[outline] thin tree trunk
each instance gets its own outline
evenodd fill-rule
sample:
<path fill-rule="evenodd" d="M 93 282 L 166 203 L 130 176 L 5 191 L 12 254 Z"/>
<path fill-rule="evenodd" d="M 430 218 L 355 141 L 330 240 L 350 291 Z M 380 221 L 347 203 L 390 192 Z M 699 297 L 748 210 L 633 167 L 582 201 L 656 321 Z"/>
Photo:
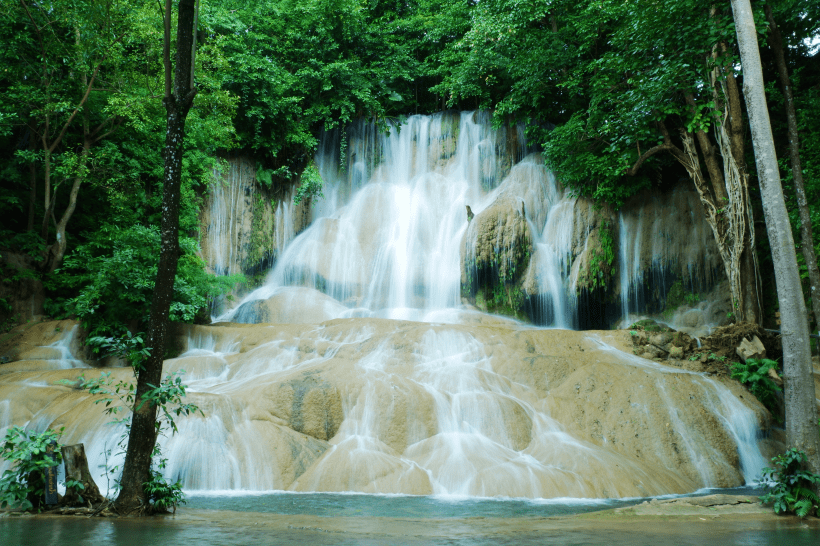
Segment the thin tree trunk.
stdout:
<path fill-rule="evenodd" d="M 812 373 L 807 315 L 798 270 L 794 244 L 782 190 L 765 95 L 765 89 L 754 21 L 749 0 L 731 0 L 744 74 L 743 89 L 746 101 L 767 230 L 770 242 L 782 322 L 781 327 L 783 349 L 787 440 L 790 447 L 805 451 L 809 469 L 820 474 L 820 440 L 814 384 Z"/>
<path fill-rule="evenodd" d="M 803 181 L 802 168 L 799 152 L 799 140 L 796 115 L 790 80 L 785 60 L 781 33 L 774 19 L 770 5 L 766 4 L 765 9 L 770 28 L 768 35 L 768 42 L 773 51 L 785 102 L 788 124 L 789 146 L 792 171 L 798 207 L 801 223 L 801 248 L 807 267 L 810 285 L 810 294 L 815 326 L 820 334 L 820 271 L 814 247 L 811 220 Z"/>
<path fill-rule="evenodd" d="M 160 384 L 169 313 L 176 273 L 179 247 L 178 242 L 179 208 L 183 145 L 185 133 L 185 121 L 196 93 L 193 83 L 191 69 L 195 0 L 179 0 L 176 63 L 173 93 L 170 88 L 170 34 L 171 0 L 166 0 L 165 23 L 165 41 L 166 93 L 163 101 L 167 112 L 166 139 L 164 154 L 164 176 L 160 256 L 149 321 L 148 343 L 151 348 L 150 355 L 138 374 L 135 401 L 137 410 L 133 413 L 121 484 L 122 488 L 114 506 L 121 514 L 146 510 L 148 500 L 143 487 L 151 475 L 151 459 L 157 436 L 157 405 L 145 399 L 146 391 Z"/>

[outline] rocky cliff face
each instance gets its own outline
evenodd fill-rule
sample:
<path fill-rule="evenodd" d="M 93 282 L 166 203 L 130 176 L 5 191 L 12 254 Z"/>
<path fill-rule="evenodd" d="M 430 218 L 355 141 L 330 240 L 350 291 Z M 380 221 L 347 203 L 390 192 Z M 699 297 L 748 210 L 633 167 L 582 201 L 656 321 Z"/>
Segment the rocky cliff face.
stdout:
<path fill-rule="evenodd" d="M 684 187 L 665 192 L 650 190 L 631 200 L 619 211 L 586 199 L 570 197 L 544 167 L 540 156 L 532 155 L 514 166 L 499 188 L 489 195 L 490 203 L 471 220 L 462 242 L 462 293 L 466 302 L 483 310 L 524 318 L 539 324 L 573 328 L 609 327 L 630 314 L 667 312 L 667 321 L 678 316 L 672 314 L 687 297 L 687 303 L 703 302 L 707 294 L 722 278 L 721 263 L 696 193 Z M 701 322 L 696 326 L 704 326 L 703 321 L 691 314 L 684 322 Z"/>
<path fill-rule="evenodd" d="M 201 254 L 211 272 L 220 275 L 244 274 L 250 286 L 258 285 L 281 252 L 310 221 L 310 209 L 307 203 L 297 206 L 292 205 L 292 188 L 268 187 L 257 179 L 255 164 L 245 156 L 226 159 L 224 172 L 216 176 L 205 197 L 205 201 L 200 217 L 200 238 Z M 213 311 L 218 313 L 223 307 L 223 302 L 217 302 Z"/>

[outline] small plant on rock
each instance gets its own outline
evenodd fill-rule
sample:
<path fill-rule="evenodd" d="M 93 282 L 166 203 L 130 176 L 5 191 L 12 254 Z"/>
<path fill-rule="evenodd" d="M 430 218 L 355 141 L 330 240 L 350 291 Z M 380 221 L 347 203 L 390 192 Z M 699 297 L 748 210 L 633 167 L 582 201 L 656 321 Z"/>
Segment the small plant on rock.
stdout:
<path fill-rule="evenodd" d="M 817 510 L 817 505 L 820 501 L 813 488 L 820 483 L 820 475 L 812 473 L 801 468 L 806 459 L 805 452 L 792 448 L 784 453 L 773 458 L 772 461 L 777 468 L 763 468 L 763 478 L 769 491 L 760 498 L 762 504 L 772 504 L 776 514 L 793 513 L 802 518 Z"/>

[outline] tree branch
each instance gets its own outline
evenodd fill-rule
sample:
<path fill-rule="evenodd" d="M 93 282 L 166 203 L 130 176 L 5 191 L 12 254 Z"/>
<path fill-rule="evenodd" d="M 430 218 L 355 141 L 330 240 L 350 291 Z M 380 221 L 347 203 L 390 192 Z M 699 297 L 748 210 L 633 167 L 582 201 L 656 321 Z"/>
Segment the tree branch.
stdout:
<path fill-rule="evenodd" d="M 53 152 L 59 144 L 79 111 L 85 103 L 90 95 L 94 80 L 96 77 L 102 62 L 102 60 L 95 68 L 85 93 L 82 99 L 62 128 L 59 134 L 52 143 L 48 150 L 49 152 Z"/>
<path fill-rule="evenodd" d="M 635 176 L 637 172 L 642 165 L 647 159 L 656 154 L 669 149 L 673 146 L 669 143 L 664 142 L 664 143 L 653 147 L 648 150 L 643 154 L 639 157 L 635 164 L 625 173 L 630 176 Z"/>

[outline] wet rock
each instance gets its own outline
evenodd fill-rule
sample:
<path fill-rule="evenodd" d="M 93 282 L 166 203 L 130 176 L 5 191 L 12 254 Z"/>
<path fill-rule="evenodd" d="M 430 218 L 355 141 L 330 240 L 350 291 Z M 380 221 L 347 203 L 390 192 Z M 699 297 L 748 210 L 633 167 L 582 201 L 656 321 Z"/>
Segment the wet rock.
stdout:
<path fill-rule="evenodd" d="M 232 318 L 232 322 L 248 324 L 279 323 L 314 324 L 337 318 L 347 311 L 346 307 L 333 298 L 313 289 L 301 287 L 285 287 L 269 298 L 262 300 L 254 300 L 246 302 L 239 307 Z"/>
<path fill-rule="evenodd" d="M 691 309 L 683 314 L 681 321 L 683 325 L 689 328 L 696 328 L 703 325 L 705 321 L 703 315 L 703 311 L 699 309 Z"/>
<path fill-rule="evenodd" d="M 329 440 L 335 435 L 343 419 L 342 405 L 339 391 L 329 383 L 312 374 L 305 374 L 281 384 L 272 395 L 273 399 L 273 413 L 287 422 L 288 426 L 296 431 L 321 440 Z"/>
<path fill-rule="evenodd" d="M 624 331 L 590 332 L 527 329 L 513 324 L 432 324 L 373 319 L 340 319 L 309 327 L 300 324 L 185 326 L 180 330 L 214 348 L 230 347 L 230 354 L 192 354 L 166 363 L 169 369 L 184 365 L 197 379 L 197 389 L 188 395 L 204 413 L 179 419 L 180 433 L 168 439 L 169 472 L 191 489 L 263 488 L 308 491 L 359 491 L 377 493 L 431 494 L 435 490 L 458 491 L 468 495 L 523 497 L 623 497 L 681 493 L 707 486 L 727 487 L 744 483 L 735 437 L 726 425 L 734 422 L 721 401 L 732 399 L 757 422 L 765 424 L 769 414 L 737 384 L 719 382 L 698 374 L 669 373 L 668 366 L 637 361 L 628 351 L 629 333 Z M 88 395 L 56 381 L 76 378 L 76 370 L 46 372 L 34 371 L 0 375 L 0 400 L 7 400 L 9 423 L 26 423 L 35 418 L 64 427 L 73 436 L 96 438 L 104 417 Z M 129 368 L 111 370 L 114 380 L 128 379 Z"/>
<path fill-rule="evenodd" d="M 643 352 L 639 355 L 643 358 L 652 359 L 666 356 L 667 352 L 653 345 L 647 345 L 643 348 Z"/>
<path fill-rule="evenodd" d="M 490 269 L 496 271 L 499 278 L 506 280 L 511 280 L 521 275 L 525 269 L 532 251 L 532 237 L 524 212 L 523 202 L 507 195 L 502 195 L 499 199 L 475 216 L 468 228 L 463 249 L 465 265 L 462 275 L 462 283 L 467 284 L 469 269 L 483 270 Z"/>

